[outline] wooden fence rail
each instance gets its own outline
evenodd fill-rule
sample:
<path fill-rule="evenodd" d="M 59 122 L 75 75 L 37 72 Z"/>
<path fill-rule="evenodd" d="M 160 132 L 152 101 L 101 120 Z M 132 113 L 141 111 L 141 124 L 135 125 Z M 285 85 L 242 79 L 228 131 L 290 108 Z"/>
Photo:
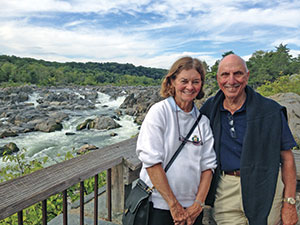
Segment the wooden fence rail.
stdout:
<path fill-rule="evenodd" d="M 46 199 L 58 193 L 63 193 L 65 198 L 66 190 L 76 184 L 81 183 L 81 189 L 83 189 L 83 181 L 91 177 L 98 178 L 98 174 L 106 170 L 112 171 L 111 185 L 113 190 L 107 190 L 111 191 L 113 204 L 112 209 L 122 210 L 124 206 L 124 200 L 116 199 L 119 198 L 120 192 L 125 196 L 127 186 L 131 187 L 131 182 L 137 177 L 140 166 L 140 162 L 136 159 L 135 152 L 136 137 L 122 142 L 108 146 L 81 156 L 56 164 L 32 173 L 18 178 L 0 183 L 0 220 L 16 213 L 18 213 L 19 218 L 22 218 L 22 210 L 36 203 L 41 202 L 44 207 L 46 206 Z M 63 222 L 67 225 L 67 220 Z"/>

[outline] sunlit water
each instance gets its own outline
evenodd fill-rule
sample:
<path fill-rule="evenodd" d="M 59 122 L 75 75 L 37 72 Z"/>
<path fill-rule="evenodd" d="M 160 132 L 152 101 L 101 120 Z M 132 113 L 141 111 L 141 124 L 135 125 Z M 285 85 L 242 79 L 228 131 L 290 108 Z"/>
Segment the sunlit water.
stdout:
<path fill-rule="evenodd" d="M 91 144 L 100 148 L 115 143 L 122 141 L 129 138 L 138 133 L 138 125 L 135 124 L 132 117 L 127 115 L 123 115 L 116 122 L 120 124 L 120 128 L 109 130 L 97 130 L 93 129 L 89 130 L 76 131 L 76 126 L 89 118 L 93 119 L 98 115 L 113 115 L 115 111 L 125 99 L 125 96 L 120 97 L 115 100 L 110 99 L 110 96 L 99 92 L 95 110 L 90 110 L 73 112 L 69 119 L 63 122 L 63 129 L 60 131 L 56 131 L 51 133 L 37 132 L 32 132 L 24 134 L 20 134 L 19 136 L 0 139 L 0 147 L 10 142 L 14 142 L 21 150 L 26 148 L 26 157 L 32 159 L 47 156 L 48 158 L 47 166 L 64 160 L 66 153 L 70 151 L 76 152 L 72 150 L 78 150 L 83 144 Z M 39 104 L 35 101 L 40 97 L 37 93 L 33 93 L 27 101 L 32 103 L 36 106 Z M 0 168 L 4 166 L 5 164 L 0 158 Z M 66 135 L 67 132 L 75 133 L 75 135 Z M 111 133 L 116 133 L 118 136 L 111 136 Z"/>

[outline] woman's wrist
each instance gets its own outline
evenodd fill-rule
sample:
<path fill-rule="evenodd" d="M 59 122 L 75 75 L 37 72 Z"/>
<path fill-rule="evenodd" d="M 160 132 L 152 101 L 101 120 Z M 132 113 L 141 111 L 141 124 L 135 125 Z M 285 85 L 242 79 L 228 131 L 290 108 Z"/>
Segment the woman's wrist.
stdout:
<path fill-rule="evenodd" d="M 205 203 L 200 201 L 196 199 L 195 202 L 196 203 L 200 205 L 202 209 L 205 205 Z"/>
<path fill-rule="evenodd" d="M 172 208 L 176 208 L 178 204 L 180 204 L 177 199 L 174 199 L 167 201 L 167 205 L 168 203 L 170 210 Z"/>

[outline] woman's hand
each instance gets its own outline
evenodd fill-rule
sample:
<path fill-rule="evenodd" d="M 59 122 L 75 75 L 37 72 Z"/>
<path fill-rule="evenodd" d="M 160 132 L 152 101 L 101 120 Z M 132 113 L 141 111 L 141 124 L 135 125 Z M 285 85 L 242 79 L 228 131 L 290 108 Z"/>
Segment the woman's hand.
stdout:
<path fill-rule="evenodd" d="M 185 225 L 188 214 L 182 206 L 178 201 L 175 196 L 169 185 L 164 169 L 163 169 L 161 164 L 157 164 L 155 165 L 146 169 L 150 178 L 152 183 L 156 189 L 161 195 L 165 200 L 169 207 L 173 220 L 176 225 Z"/>
<path fill-rule="evenodd" d="M 170 211 L 175 225 L 185 225 L 188 217 L 188 213 L 186 211 L 178 201 L 174 204 L 175 205 L 170 206 Z"/>
<path fill-rule="evenodd" d="M 203 210 L 203 206 L 202 208 L 199 203 L 195 202 L 194 201 L 193 205 L 192 205 L 186 209 L 186 211 L 188 215 L 187 222 L 186 224 L 189 225 L 193 225 L 197 218 Z"/>

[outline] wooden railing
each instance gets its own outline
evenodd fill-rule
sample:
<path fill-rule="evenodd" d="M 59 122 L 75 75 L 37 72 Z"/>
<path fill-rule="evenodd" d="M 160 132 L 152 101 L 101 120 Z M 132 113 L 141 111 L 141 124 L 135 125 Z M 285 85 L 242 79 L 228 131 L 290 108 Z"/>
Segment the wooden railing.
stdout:
<path fill-rule="evenodd" d="M 108 220 L 112 221 L 112 213 L 122 213 L 124 208 L 124 202 L 131 189 L 131 184 L 138 176 L 141 164 L 137 157 L 135 152 L 136 144 L 136 138 L 132 138 L 122 142 L 117 143 L 75 158 L 48 167 L 24 176 L 6 182 L 0 183 L 0 221 L 18 212 L 18 223 L 23 225 L 23 210 L 36 203 L 42 202 L 43 225 L 47 224 L 47 198 L 58 193 L 63 193 L 63 224 L 68 225 L 68 218 L 67 189 L 80 182 L 80 224 L 84 224 L 84 204 L 83 200 L 84 196 L 84 185 L 83 181 L 91 177 L 95 177 L 94 198 L 94 224 L 98 224 L 98 188 L 97 186 L 98 174 L 107 170 L 107 210 Z M 300 177 L 300 153 L 298 149 L 294 152 L 297 169 L 297 179 L 299 185 Z"/>
<path fill-rule="evenodd" d="M 63 193 L 63 224 L 68 225 L 68 218 L 67 189 L 80 182 L 80 224 L 84 224 L 84 205 L 83 201 L 84 191 L 84 180 L 95 176 L 94 199 L 95 203 L 94 214 L 94 224 L 98 224 L 98 192 L 98 174 L 107 170 L 107 198 L 108 220 L 111 221 L 111 212 L 114 211 L 122 212 L 124 207 L 124 198 L 131 189 L 131 184 L 138 176 L 141 164 L 138 160 L 135 154 L 136 137 L 122 142 L 117 143 L 89 153 L 48 167 L 24 176 L 15 179 L 0 183 L 0 220 L 4 219 L 18 212 L 18 224 L 23 224 L 23 210 L 36 203 L 42 202 L 43 224 L 47 224 L 47 198 L 58 193 Z"/>

